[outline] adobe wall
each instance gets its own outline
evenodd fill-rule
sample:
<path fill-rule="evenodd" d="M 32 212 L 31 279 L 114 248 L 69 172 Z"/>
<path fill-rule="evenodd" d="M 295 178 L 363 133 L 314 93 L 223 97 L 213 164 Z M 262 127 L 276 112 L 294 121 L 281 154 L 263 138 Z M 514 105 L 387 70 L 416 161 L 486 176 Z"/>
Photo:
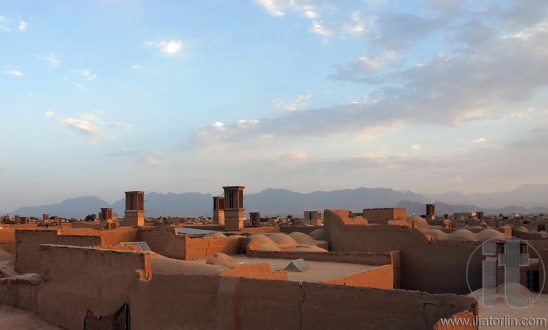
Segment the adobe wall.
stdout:
<path fill-rule="evenodd" d="M 453 244 L 441 245 L 444 243 L 429 244 L 423 234 L 415 229 L 387 225 L 353 226 L 346 226 L 334 211 L 325 210 L 326 225 L 328 222 L 331 249 L 335 251 L 382 252 L 397 250 L 401 250 L 401 271 L 400 286 L 405 289 L 426 291 L 433 293 L 469 293 L 466 275 L 467 265 L 470 258 L 469 273 L 470 285 L 473 291 L 481 286 L 481 253 L 473 253 L 477 247 L 477 244 Z"/>
<path fill-rule="evenodd" d="M 288 234 L 294 232 L 303 232 L 301 233 L 309 234 L 313 231 L 317 229 L 321 229 L 324 227 L 322 226 L 281 226 L 277 228 L 279 228 L 280 232 Z"/>
<path fill-rule="evenodd" d="M 230 288 L 221 287 L 221 282 L 234 282 L 233 278 L 216 276 L 169 274 L 154 274 L 152 280 L 136 282 L 130 293 L 131 328 L 135 330 L 164 329 L 176 329 L 185 327 L 189 329 L 221 329 L 218 318 L 222 316 L 219 312 L 224 302 L 231 303 L 232 299 Z M 223 296 L 226 291 L 230 295 L 228 299 Z M 233 309 L 229 310 L 227 314 L 233 313 Z M 231 328 L 224 325 L 227 329 Z"/>
<path fill-rule="evenodd" d="M 39 290 L 37 302 L 39 315 L 47 322 L 69 329 L 82 329 L 88 310 L 96 316 L 108 315 L 118 310 L 124 303 L 129 302 L 131 282 L 151 278 L 150 253 L 136 252 L 116 251 L 70 246 L 48 245 L 41 245 L 40 250 L 42 257 L 42 269 L 41 273 L 43 280 Z"/>
<path fill-rule="evenodd" d="M 179 235 L 176 233 L 176 229 L 163 229 L 145 228 L 141 228 L 138 233 L 138 241 L 144 241 L 148 244 L 152 251 L 167 257 L 176 259 L 185 260 L 186 250 L 186 246 L 185 235 Z"/>
<path fill-rule="evenodd" d="M 16 242 L 15 261 L 15 269 L 20 272 L 27 273 L 36 273 L 40 271 L 40 244 L 53 244 L 62 245 L 85 246 L 98 246 L 102 245 L 102 237 L 97 235 L 93 236 L 73 235 L 62 235 L 56 230 L 24 230 L 18 229 L 15 233 Z"/>
<path fill-rule="evenodd" d="M 233 254 L 238 254 L 240 250 L 240 237 L 230 238 L 232 237 L 224 238 L 190 238 L 188 235 L 185 239 L 185 251 L 184 260 L 191 260 L 206 259 L 216 253 L 224 253 L 228 255 Z"/>
<path fill-rule="evenodd" d="M 0 248 L 1 248 L 5 251 L 13 254 L 15 251 L 15 229 L 11 228 L 3 228 L 5 229 L 0 229 Z"/>
<path fill-rule="evenodd" d="M 273 271 L 269 264 L 265 263 L 261 264 L 253 264 L 245 265 L 225 270 L 218 274 L 221 276 L 227 276 L 240 277 L 261 279 L 278 280 L 288 280 L 287 271 Z"/>
<path fill-rule="evenodd" d="M 262 227 L 245 227 L 240 230 L 239 231 L 243 233 L 275 233 L 280 232 L 280 227 L 278 226 L 264 226 Z"/>
<path fill-rule="evenodd" d="M 363 209 L 363 217 L 367 219 L 370 223 L 385 224 L 389 220 L 404 220 L 407 218 L 406 213 L 406 208 L 371 208 L 369 209 Z"/>
<path fill-rule="evenodd" d="M 364 287 L 378 288 L 385 289 L 394 289 L 394 271 L 392 265 L 387 265 L 379 267 L 355 274 L 339 278 L 332 280 L 323 281 L 320 283 L 332 284 L 349 285 L 347 286 Z"/>
<path fill-rule="evenodd" d="M 37 298 L 39 279 L 35 278 L 30 278 L 12 277 L 10 278 L 0 278 L 0 304 L 5 304 L 24 309 L 35 312 L 37 309 Z"/>
<path fill-rule="evenodd" d="M 542 262 L 539 266 L 539 290 L 544 282 L 544 286 L 542 289 L 542 293 L 548 294 L 548 240 L 532 240 L 528 241 L 535 249 L 540 255 Z M 536 253 L 530 251 L 530 255 L 536 255 Z"/>

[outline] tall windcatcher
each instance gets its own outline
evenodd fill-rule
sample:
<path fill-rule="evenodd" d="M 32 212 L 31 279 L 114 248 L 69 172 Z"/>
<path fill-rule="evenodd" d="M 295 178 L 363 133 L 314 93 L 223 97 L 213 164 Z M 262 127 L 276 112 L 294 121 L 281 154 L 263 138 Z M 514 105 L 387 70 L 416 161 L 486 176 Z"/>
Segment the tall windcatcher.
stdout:
<path fill-rule="evenodd" d="M 243 205 L 243 194 L 244 186 L 223 186 L 224 192 L 224 208 L 225 226 L 225 230 L 236 231 L 241 230 L 243 227 L 244 210 Z"/>
<path fill-rule="evenodd" d="M 128 191 L 130 192 L 125 192 L 126 196 L 125 219 L 125 224 L 128 226 L 144 226 L 144 215 L 145 211 L 144 208 L 144 191 Z"/>

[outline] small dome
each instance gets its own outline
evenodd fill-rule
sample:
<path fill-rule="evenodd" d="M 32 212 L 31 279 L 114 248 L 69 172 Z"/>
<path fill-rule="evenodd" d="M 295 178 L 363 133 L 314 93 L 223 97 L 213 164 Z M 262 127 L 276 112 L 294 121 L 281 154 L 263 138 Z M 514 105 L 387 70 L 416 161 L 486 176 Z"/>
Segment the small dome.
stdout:
<path fill-rule="evenodd" d="M 325 230 L 323 229 L 317 229 L 313 231 L 308 235 L 311 237 L 315 240 L 324 240 L 325 236 Z"/>
<path fill-rule="evenodd" d="M 227 238 L 227 236 L 220 232 L 211 232 L 205 235 L 204 234 L 204 238 Z"/>
<path fill-rule="evenodd" d="M 297 246 L 298 245 L 297 241 L 290 236 L 286 234 L 282 233 L 275 233 L 268 236 L 271 240 L 275 242 L 279 247 L 284 248 L 293 248 Z"/>
<path fill-rule="evenodd" d="M 236 267 L 240 264 L 231 257 L 223 253 L 215 253 L 215 254 L 208 258 L 205 264 L 209 264 L 213 265 L 226 267 L 231 268 Z"/>
<path fill-rule="evenodd" d="M 301 232 L 293 232 L 289 234 L 287 234 L 291 237 L 299 244 L 315 245 L 315 240 L 311 237 Z"/>

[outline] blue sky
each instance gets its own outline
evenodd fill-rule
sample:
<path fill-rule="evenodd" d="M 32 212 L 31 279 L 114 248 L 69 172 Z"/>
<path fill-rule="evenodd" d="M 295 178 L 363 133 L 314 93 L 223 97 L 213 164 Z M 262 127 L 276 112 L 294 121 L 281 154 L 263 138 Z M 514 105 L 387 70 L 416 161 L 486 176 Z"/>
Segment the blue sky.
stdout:
<path fill-rule="evenodd" d="M 53 203 L 71 197 L 94 195 L 111 202 L 123 198 L 123 191 L 222 193 L 222 185 L 245 185 L 248 193 L 272 187 L 304 192 L 361 187 L 384 187 L 428 193 L 459 191 L 467 193 L 510 190 L 523 183 L 547 183 L 548 139 L 548 1 L 476 1 L 434 0 L 414 1 L 366 0 L 354 1 L 260 0 L 148 1 L 142 0 L 52 1 L 0 1 L 0 111 L 1 117 L 0 212 L 8 212 L 20 206 Z"/>

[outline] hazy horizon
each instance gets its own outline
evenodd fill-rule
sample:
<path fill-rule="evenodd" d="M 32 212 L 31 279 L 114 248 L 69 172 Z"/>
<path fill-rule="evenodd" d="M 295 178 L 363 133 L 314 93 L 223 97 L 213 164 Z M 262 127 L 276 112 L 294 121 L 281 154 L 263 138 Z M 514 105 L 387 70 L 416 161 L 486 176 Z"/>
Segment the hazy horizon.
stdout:
<path fill-rule="evenodd" d="M 223 185 L 244 185 L 248 194 L 268 188 L 282 188 L 299 192 L 326 191 L 360 187 L 380 187 L 429 194 L 457 191 L 464 193 L 510 191 L 526 183 L 548 184 L 545 165 L 548 161 L 548 47 L 548 1 L 491 0 L 479 2 L 452 0 L 399 1 L 395 0 L 314 1 L 308 0 L 186 1 L 106 0 L 70 2 L 21 0 L 16 2 L 4 1 L 0 11 L 0 36 L 3 52 L 0 62 L 1 117 L 0 212 L 24 206 L 51 204 L 67 198 L 92 195 L 109 201 L 122 199 L 124 191 L 221 193 Z"/>

